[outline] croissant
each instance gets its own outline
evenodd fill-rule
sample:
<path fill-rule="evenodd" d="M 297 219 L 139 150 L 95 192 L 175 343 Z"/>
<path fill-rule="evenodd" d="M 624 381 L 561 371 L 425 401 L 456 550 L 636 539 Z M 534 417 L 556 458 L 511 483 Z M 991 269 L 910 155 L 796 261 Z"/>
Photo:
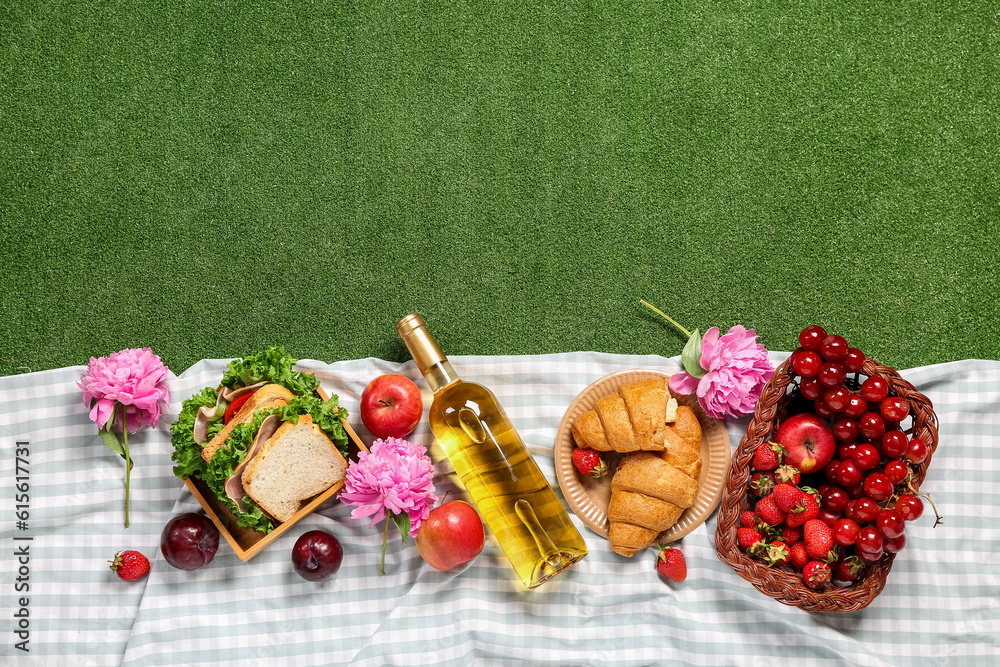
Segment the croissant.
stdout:
<path fill-rule="evenodd" d="M 692 409 L 676 405 L 662 377 L 621 386 L 617 393 L 602 397 L 595 409 L 579 416 L 570 428 L 578 447 L 623 453 L 612 479 L 608 515 L 610 523 L 609 540 L 614 551 L 628 557 L 651 545 L 660 533 L 674 525 L 685 509 L 693 505 L 698 489 L 698 477 L 702 468 L 701 450 L 702 428 Z"/>
<path fill-rule="evenodd" d="M 663 456 L 652 452 L 638 452 L 624 456 L 618 465 L 611 482 L 611 496 L 608 513 L 610 523 L 609 538 L 613 552 L 629 557 L 652 544 L 660 533 L 669 528 L 678 520 L 685 509 L 693 504 L 698 490 L 697 481 L 666 461 Z"/>
<path fill-rule="evenodd" d="M 666 423 L 672 421 L 677 409 L 676 400 L 670 397 L 665 381 L 661 378 L 653 378 L 648 380 L 621 386 L 616 394 L 611 394 L 600 399 L 595 409 L 587 412 L 577 418 L 570 428 L 577 446 L 603 451 L 615 451 L 622 453 L 637 451 L 663 451 L 665 447 Z"/>

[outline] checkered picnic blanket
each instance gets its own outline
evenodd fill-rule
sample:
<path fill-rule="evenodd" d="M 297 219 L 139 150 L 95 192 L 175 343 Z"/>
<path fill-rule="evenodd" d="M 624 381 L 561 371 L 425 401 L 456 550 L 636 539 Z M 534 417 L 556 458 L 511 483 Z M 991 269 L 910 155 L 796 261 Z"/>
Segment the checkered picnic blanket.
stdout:
<path fill-rule="evenodd" d="M 715 516 L 680 542 L 688 563 L 688 580 L 669 584 L 656 575 L 652 550 L 628 560 L 613 553 L 605 540 L 576 520 L 591 552 L 582 562 L 536 590 L 523 589 L 494 543 L 466 568 L 441 573 L 424 564 L 411 540 L 389 539 L 385 576 L 378 574 L 382 532 L 340 505 L 311 516 L 246 564 L 223 542 L 213 563 L 192 573 L 171 568 L 157 550 L 162 527 L 172 515 L 201 508 L 171 469 L 169 428 L 184 399 L 203 387 L 216 384 L 227 361 L 206 359 L 171 380 L 172 404 L 157 428 L 130 437 L 133 454 L 131 528 L 122 526 L 123 462 L 101 443 L 75 384 L 84 368 L 78 367 L 0 378 L 0 536 L 1 662 L 6 665 L 368 665 L 475 664 L 638 665 L 761 665 L 800 659 L 811 665 L 997 664 L 1000 632 L 1000 527 L 1000 361 L 968 360 L 909 370 L 900 373 L 933 401 L 940 421 L 940 443 L 922 489 L 931 493 L 945 523 L 935 529 L 930 511 L 907 528 L 908 546 L 896 559 L 885 591 L 865 610 L 848 614 L 811 614 L 766 598 L 717 559 L 714 546 Z M 609 372 L 633 367 L 679 371 L 679 359 L 580 352 L 534 356 L 452 357 L 459 375 L 493 389 L 557 493 L 552 446 L 563 413 L 580 390 Z M 430 392 L 413 365 L 364 359 L 331 363 L 302 361 L 341 402 L 368 444 L 372 441 L 357 417 L 360 391 L 377 374 L 401 371 Z M 291 569 L 290 549 L 298 534 L 317 527 L 338 535 L 347 552 L 337 577 L 319 584 L 303 581 Z M 121 548 L 138 549 L 151 557 L 152 572 L 139 582 L 123 583 L 107 568 L 107 561 Z M 453 488 L 446 461 L 437 461 L 439 492 Z M 726 424 L 734 448 L 745 431 L 746 420 Z M 432 440 L 425 420 L 409 438 L 427 444 Z"/>

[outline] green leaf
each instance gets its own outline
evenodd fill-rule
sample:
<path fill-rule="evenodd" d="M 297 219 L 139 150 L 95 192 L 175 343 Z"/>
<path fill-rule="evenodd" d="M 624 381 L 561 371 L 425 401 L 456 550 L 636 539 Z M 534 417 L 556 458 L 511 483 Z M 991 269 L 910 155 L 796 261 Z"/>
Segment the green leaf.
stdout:
<path fill-rule="evenodd" d="M 271 346 L 265 349 L 257 351 L 241 359 L 236 359 L 229 364 L 220 384 L 230 388 L 249 385 L 264 381 L 284 386 L 297 395 L 304 395 L 314 393 L 319 384 L 314 374 L 294 371 L 292 367 L 297 361 L 287 354 L 281 346 Z"/>
<path fill-rule="evenodd" d="M 125 450 L 115 434 L 106 429 L 100 429 L 98 432 L 100 436 L 106 445 L 111 451 L 116 453 L 125 458 Z"/>
<path fill-rule="evenodd" d="M 701 366 L 700 361 L 702 350 L 702 339 L 699 330 L 695 329 L 689 338 L 682 352 L 682 360 L 685 371 L 692 376 L 696 378 L 701 378 L 708 372 Z"/>
<path fill-rule="evenodd" d="M 408 514 L 405 511 L 398 514 L 390 511 L 390 515 L 400 531 L 402 538 L 402 543 L 405 544 L 406 538 L 409 535 L 411 526 L 411 520 Z"/>
<path fill-rule="evenodd" d="M 178 464 L 174 468 L 174 474 L 181 478 L 187 478 L 197 473 L 205 468 L 206 463 L 201 455 L 202 447 L 193 441 L 193 428 L 198 409 L 202 407 L 210 408 L 216 404 L 217 393 L 214 388 L 207 387 L 183 402 L 181 412 L 178 418 L 171 426 L 172 435 L 171 439 L 174 449 L 171 459 Z M 224 426 L 220 410 L 220 416 L 208 425 L 208 439 L 214 437 Z"/>

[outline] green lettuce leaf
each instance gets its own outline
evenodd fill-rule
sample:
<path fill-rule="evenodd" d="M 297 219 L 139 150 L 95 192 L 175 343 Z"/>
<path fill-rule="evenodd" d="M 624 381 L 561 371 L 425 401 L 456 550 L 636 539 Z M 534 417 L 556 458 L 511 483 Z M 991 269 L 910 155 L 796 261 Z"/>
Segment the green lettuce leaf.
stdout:
<path fill-rule="evenodd" d="M 292 371 L 292 366 L 298 361 L 288 355 L 281 346 L 271 346 L 263 350 L 258 351 L 244 358 L 231 361 L 223 378 L 221 384 L 230 388 L 245 386 L 264 381 L 282 385 L 297 395 L 314 394 L 320 383 L 312 373 Z"/>
<path fill-rule="evenodd" d="M 172 433 L 171 440 L 174 449 L 171 458 L 177 464 L 173 469 L 175 475 L 180 478 L 186 478 L 203 470 L 207 463 L 201 455 L 202 447 L 194 441 L 193 428 L 198 409 L 202 407 L 212 408 L 217 402 L 217 390 L 208 386 L 182 403 L 182 409 L 178 418 L 171 426 Z M 223 428 L 223 419 L 219 417 L 208 425 L 208 440 L 213 437 Z"/>

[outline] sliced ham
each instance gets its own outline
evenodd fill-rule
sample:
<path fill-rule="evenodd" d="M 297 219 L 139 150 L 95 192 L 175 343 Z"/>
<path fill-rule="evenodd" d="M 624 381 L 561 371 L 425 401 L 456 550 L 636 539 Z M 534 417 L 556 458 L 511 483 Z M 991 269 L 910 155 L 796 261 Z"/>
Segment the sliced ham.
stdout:
<path fill-rule="evenodd" d="M 255 391 L 267 383 L 262 381 L 255 384 L 233 389 L 222 387 L 217 396 L 216 405 L 210 408 L 200 407 L 197 412 L 193 429 L 193 436 L 195 443 L 201 445 L 207 438 L 208 424 L 219 416 L 220 410 L 224 410 L 223 404 L 231 402 L 238 397 Z"/>

